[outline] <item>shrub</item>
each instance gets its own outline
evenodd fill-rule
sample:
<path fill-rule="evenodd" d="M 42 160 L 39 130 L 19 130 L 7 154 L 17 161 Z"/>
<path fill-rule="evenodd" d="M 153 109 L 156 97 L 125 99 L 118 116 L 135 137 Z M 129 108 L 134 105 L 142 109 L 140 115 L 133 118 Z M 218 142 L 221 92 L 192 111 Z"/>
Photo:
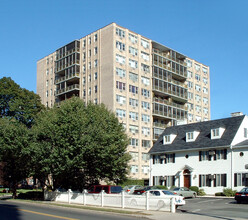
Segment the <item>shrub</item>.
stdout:
<path fill-rule="evenodd" d="M 25 193 L 21 193 L 18 195 L 18 199 L 22 199 L 35 200 L 43 200 L 43 192 L 39 191 L 30 191 Z"/>
<path fill-rule="evenodd" d="M 144 186 L 144 180 L 129 179 L 127 180 L 126 181 L 121 183 L 120 185 L 123 187 L 129 185 L 139 185 Z"/>
<path fill-rule="evenodd" d="M 191 186 L 189 189 L 196 192 L 198 196 L 199 190 L 200 189 L 196 186 Z"/>
<path fill-rule="evenodd" d="M 215 193 L 215 196 L 224 196 L 226 195 L 222 192 L 219 192 Z"/>
<path fill-rule="evenodd" d="M 154 188 L 166 190 L 168 190 L 168 187 L 166 186 L 161 185 L 158 185 L 154 186 Z"/>
<path fill-rule="evenodd" d="M 236 190 L 232 190 L 231 188 L 226 188 L 224 189 L 223 190 L 223 194 L 228 197 L 230 197 L 235 196 Z"/>
<path fill-rule="evenodd" d="M 200 196 L 205 196 L 206 194 L 204 191 L 204 189 L 199 189 L 198 194 Z"/>

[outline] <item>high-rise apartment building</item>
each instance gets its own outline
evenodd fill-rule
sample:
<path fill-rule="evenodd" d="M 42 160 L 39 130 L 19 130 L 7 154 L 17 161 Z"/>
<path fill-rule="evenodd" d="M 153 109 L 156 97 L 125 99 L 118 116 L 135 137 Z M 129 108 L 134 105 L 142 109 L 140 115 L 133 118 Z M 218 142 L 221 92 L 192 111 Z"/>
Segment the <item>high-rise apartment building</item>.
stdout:
<path fill-rule="evenodd" d="M 148 156 L 148 152 L 152 144 L 163 131 L 165 127 L 180 123 L 185 123 L 188 119 L 188 107 L 189 103 L 201 106 L 201 111 L 194 110 L 189 112 L 192 116 L 189 121 L 195 121 L 199 115 L 202 120 L 211 118 L 209 108 L 210 104 L 208 95 L 208 102 L 204 106 L 203 95 L 195 87 L 188 89 L 189 82 L 195 83 L 192 79 L 188 79 L 190 67 L 186 67 L 190 60 L 194 69 L 195 61 L 176 51 L 145 37 L 112 23 L 78 40 L 72 42 L 58 49 L 53 53 L 38 61 L 37 66 L 37 92 L 41 97 L 42 103 L 51 108 L 55 104 L 76 95 L 86 102 L 103 103 L 114 112 L 125 128 L 130 139 L 130 144 L 128 150 L 132 157 L 130 174 L 131 178 L 144 179 L 148 178 L 149 169 Z M 199 63 L 195 63 L 201 67 L 201 80 L 206 78 L 208 84 L 199 83 L 203 91 L 203 84 L 204 84 L 209 94 L 209 68 Z M 199 95 L 202 101 L 198 103 L 193 96 L 194 101 L 187 98 L 190 91 L 194 96 Z M 206 115 L 204 111 L 205 106 L 208 110 Z M 207 70 L 206 75 L 203 71 L 204 67 Z M 194 73 L 192 68 L 192 75 L 199 72 Z"/>

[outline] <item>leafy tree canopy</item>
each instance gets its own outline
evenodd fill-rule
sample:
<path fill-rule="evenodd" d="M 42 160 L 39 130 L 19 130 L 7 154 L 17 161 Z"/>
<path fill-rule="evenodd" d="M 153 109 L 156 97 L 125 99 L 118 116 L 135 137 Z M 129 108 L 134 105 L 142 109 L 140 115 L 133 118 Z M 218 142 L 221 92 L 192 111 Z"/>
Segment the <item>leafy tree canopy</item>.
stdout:
<path fill-rule="evenodd" d="M 24 124 L 28 127 L 31 127 L 34 121 L 34 119 L 35 115 L 43 109 L 45 107 L 41 104 L 39 96 L 33 92 L 22 88 L 17 84 L 9 77 L 4 77 L 0 79 L 0 118 L 16 119 L 17 122 L 20 122 Z"/>
<path fill-rule="evenodd" d="M 128 144 L 128 139 L 123 127 L 113 113 L 107 110 L 104 105 L 95 105 L 91 103 L 87 105 L 77 97 L 75 97 L 62 103 L 60 107 L 56 107 L 40 114 L 39 115 L 35 124 L 32 129 L 34 135 L 32 145 L 33 156 L 33 162 L 35 169 L 35 174 L 40 180 L 44 182 L 49 174 L 51 174 L 54 188 L 60 187 L 81 189 L 86 185 L 96 183 L 101 180 L 118 182 L 125 179 L 128 172 L 128 163 L 130 156 L 125 152 Z"/>

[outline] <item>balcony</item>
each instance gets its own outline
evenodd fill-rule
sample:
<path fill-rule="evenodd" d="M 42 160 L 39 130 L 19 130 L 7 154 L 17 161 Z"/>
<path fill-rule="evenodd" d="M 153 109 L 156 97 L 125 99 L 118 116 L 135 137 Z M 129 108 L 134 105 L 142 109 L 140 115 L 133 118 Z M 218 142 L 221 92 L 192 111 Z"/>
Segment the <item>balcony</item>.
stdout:
<path fill-rule="evenodd" d="M 74 90 L 79 90 L 80 88 L 79 84 L 75 84 L 70 86 L 69 86 L 65 88 L 57 90 L 56 93 L 57 96 Z"/>
<path fill-rule="evenodd" d="M 187 67 L 187 63 L 183 61 L 176 58 L 174 58 L 169 55 L 167 54 L 169 53 L 164 53 L 157 49 L 153 48 L 153 53 L 155 53 L 161 56 L 171 60 L 178 63 L 179 64 L 184 66 Z"/>
<path fill-rule="evenodd" d="M 178 104 L 173 102 L 170 102 L 166 100 L 164 100 L 160 98 L 154 97 L 153 100 L 153 102 L 161 103 L 162 104 L 167 105 L 181 109 L 185 110 L 186 112 L 187 110 L 187 106 Z"/>
<path fill-rule="evenodd" d="M 170 71 L 175 74 L 179 76 L 181 76 L 185 78 L 187 78 L 187 72 L 183 73 L 182 73 L 179 71 L 175 69 L 170 66 L 166 65 L 155 60 L 153 60 L 153 65 L 155 65 L 159 67 Z"/>
<path fill-rule="evenodd" d="M 55 68 L 55 73 L 57 73 L 73 65 L 78 64 L 79 65 L 80 64 L 80 60 L 78 59 L 74 61 L 72 61 L 61 66 Z"/>
<path fill-rule="evenodd" d="M 69 80 L 75 78 L 80 78 L 80 74 L 78 73 L 73 73 L 66 76 L 60 77 L 59 78 L 55 80 L 55 84 L 58 84 L 64 81 Z"/>
<path fill-rule="evenodd" d="M 177 100 L 183 102 L 187 102 L 187 96 L 188 96 L 186 92 L 182 94 L 183 93 L 179 93 L 175 91 L 172 91 L 160 86 L 153 85 L 153 91 L 157 91 L 163 93 L 167 93 L 167 94 L 172 96 Z"/>
<path fill-rule="evenodd" d="M 165 129 L 167 126 L 168 125 L 156 122 L 153 122 L 153 127 L 156 127 Z"/>

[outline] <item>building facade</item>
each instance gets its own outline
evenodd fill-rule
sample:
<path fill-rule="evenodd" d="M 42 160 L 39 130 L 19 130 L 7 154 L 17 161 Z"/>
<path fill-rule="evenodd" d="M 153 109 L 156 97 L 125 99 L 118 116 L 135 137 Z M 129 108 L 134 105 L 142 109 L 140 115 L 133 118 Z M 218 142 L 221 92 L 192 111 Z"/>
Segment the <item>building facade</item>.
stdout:
<path fill-rule="evenodd" d="M 150 176 L 150 185 L 164 185 L 169 188 L 173 186 L 184 187 L 197 186 L 202 189 L 208 194 L 214 194 L 218 192 L 223 192 L 223 188 L 230 188 L 234 190 L 239 190 L 248 185 L 248 117 L 244 115 L 229 118 L 188 124 L 170 127 L 166 128 L 162 135 L 159 138 L 150 151 L 151 156 L 150 165 L 151 169 Z"/>
<path fill-rule="evenodd" d="M 114 112 L 125 128 L 130 138 L 130 143 L 128 150 L 132 156 L 130 175 L 133 178 L 142 179 L 147 179 L 149 171 L 149 155 L 147 154 L 152 144 L 167 127 L 178 123 L 187 122 L 188 116 L 188 80 L 187 60 L 186 56 L 178 52 L 120 26 L 114 23 L 112 23 L 78 40 L 72 42 L 58 49 L 53 53 L 41 59 L 37 63 L 37 92 L 40 96 L 43 104 L 49 107 L 64 100 L 68 99 L 74 95 L 79 97 L 86 102 L 103 103 Z M 210 113 L 204 117 L 210 119 Z M 209 67 L 206 76 L 209 77 Z M 208 101 L 208 109 L 211 107 Z M 199 113 L 202 119 L 205 118 Z"/>

